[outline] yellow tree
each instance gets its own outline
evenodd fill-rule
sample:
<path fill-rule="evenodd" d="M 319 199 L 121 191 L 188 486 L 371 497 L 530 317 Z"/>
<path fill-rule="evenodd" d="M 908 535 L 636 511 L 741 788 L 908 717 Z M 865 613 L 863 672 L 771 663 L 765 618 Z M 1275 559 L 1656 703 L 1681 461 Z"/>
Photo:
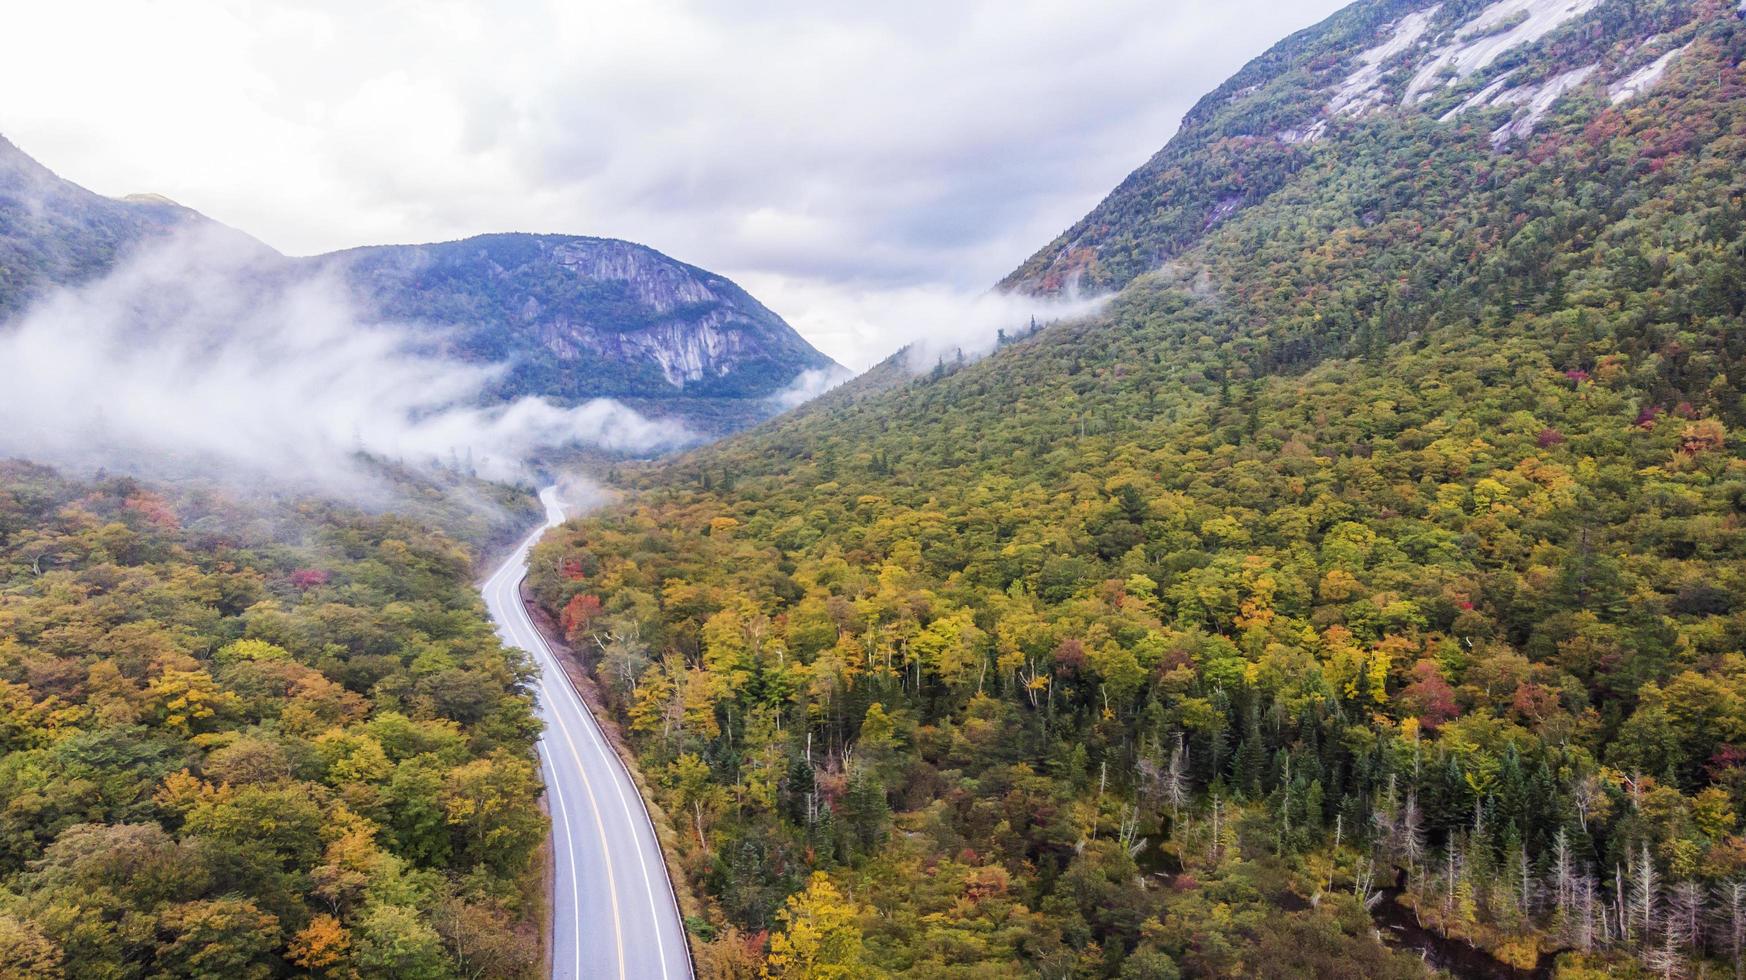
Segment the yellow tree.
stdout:
<path fill-rule="evenodd" d="M 7 914 L 0 914 L 0 980 L 58 980 L 64 975 L 61 950 L 30 921 Z"/>
<path fill-rule="evenodd" d="M 774 808 L 778 783 L 786 773 L 785 740 L 780 725 L 781 716 L 775 708 L 759 707 L 752 710 L 748 717 L 743 737 L 739 783 L 736 789 L 741 807 L 766 812 Z"/>
<path fill-rule="evenodd" d="M 447 774 L 441 797 L 448 823 L 464 837 L 467 858 L 505 872 L 520 872 L 545 834 L 545 821 L 532 803 L 537 786 L 534 768 L 527 759 L 502 751 L 489 758 L 477 759 L 454 768 Z"/>
<path fill-rule="evenodd" d="M 350 932 L 334 917 L 327 914 L 317 914 L 311 919 L 310 924 L 293 937 L 287 953 L 287 961 L 318 976 L 337 975 L 349 958 L 351 943 Z"/>
<path fill-rule="evenodd" d="M 205 670 L 186 671 L 170 669 L 163 672 L 149 684 L 146 693 L 148 702 L 153 706 L 157 720 L 165 727 L 183 734 L 208 730 L 219 713 L 231 710 L 237 703 L 235 695 L 221 689 Z"/>
<path fill-rule="evenodd" d="M 918 633 L 911 642 L 911 653 L 919 658 L 922 666 L 952 689 L 962 688 L 977 680 L 981 674 L 977 669 L 984 634 L 974 623 L 972 609 L 963 609 L 948 615 L 939 617 Z"/>
<path fill-rule="evenodd" d="M 790 897 L 777 916 L 781 931 L 773 935 L 765 970 L 766 977 L 797 978 L 859 978 L 875 976 L 874 971 L 864 963 L 864 944 L 857 907 L 843 896 L 823 872 L 814 872 L 804 890 Z"/>
<path fill-rule="evenodd" d="M 651 733 L 660 731 L 664 738 L 671 734 L 669 719 L 671 706 L 674 700 L 675 688 L 664 663 L 653 663 L 644 669 L 639 679 L 631 706 L 627 710 L 633 731 Z"/>
<path fill-rule="evenodd" d="M 752 678 L 756 665 L 756 652 L 748 636 L 748 623 L 753 611 L 737 603 L 709 617 L 703 627 L 703 666 L 709 678 L 712 699 L 718 702 L 737 700 Z"/>

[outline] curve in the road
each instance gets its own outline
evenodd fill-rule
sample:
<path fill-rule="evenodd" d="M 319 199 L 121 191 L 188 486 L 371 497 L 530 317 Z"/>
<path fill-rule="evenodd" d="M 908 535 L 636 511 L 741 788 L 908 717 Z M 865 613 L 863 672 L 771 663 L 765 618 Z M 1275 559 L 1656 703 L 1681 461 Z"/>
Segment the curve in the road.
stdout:
<path fill-rule="evenodd" d="M 480 588 L 503 641 L 529 653 L 539 671 L 536 686 L 539 714 L 546 727 L 538 746 L 553 824 L 552 975 L 566 978 L 605 977 L 677 980 L 693 975 L 682 922 L 651 817 L 628 774 L 526 610 L 520 592 L 530 550 L 545 531 L 565 519 L 554 487 L 540 494 L 547 523 L 529 535 Z"/>

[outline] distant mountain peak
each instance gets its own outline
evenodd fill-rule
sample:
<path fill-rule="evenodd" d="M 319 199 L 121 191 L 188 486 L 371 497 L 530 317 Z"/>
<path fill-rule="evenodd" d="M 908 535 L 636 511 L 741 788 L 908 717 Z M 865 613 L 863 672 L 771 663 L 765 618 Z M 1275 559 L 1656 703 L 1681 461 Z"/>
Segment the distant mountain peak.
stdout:
<path fill-rule="evenodd" d="M 164 195 L 151 192 L 134 193 L 121 196 L 118 200 L 130 203 L 149 204 L 155 204 L 181 208 L 186 207 Z"/>
<path fill-rule="evenodd" d="M 208 220 L 194 211 L 166 200 L 116 199 L 94 193 L 59 176 L 0 135 L 0 319 L 15 314 L 50 287 L 83 283 L 108 271 L 126 250 L 141 242 L 170 233 L 190 222 Z"/>
<path fill-rule="evenodd" d="M 758 403 L 786 387 L 803 371 L 835 366 L 778 316 L 726 277 L 676 260 L 648 246 L 615 239 L 551 234 L 496 233 L 445 243 L 357 248 L 314 260 L 340 271 L 384 317 L 465 328 L 453 349 L 469 359 L 507 361 L 510 370 L 501 382 L 505 394 L 545 394 L 568 401 L 593 397 L 710 399 L 742 402 L 752 415 L 764 412 Z"/>

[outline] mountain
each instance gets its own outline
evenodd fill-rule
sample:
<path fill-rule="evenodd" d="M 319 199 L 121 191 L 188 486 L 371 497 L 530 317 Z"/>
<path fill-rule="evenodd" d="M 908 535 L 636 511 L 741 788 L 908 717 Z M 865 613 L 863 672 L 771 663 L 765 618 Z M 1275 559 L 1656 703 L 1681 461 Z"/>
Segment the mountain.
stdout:
<path fill-rule="evenodd" d="M 12 317 L 51 286 L 83 284 L 110 269 L 119 256 L 145 239 L 169 233 L 189 224 L 209 221 L 202 216 L 165 198 L 143 195 L 120 199 L 103 197 L 60 178 L 0 136 L 0 318 Z"/>
<path fill-rule="evenodd" d="M 307 258 L 286 258 L 237 231 L 236 245 L 259 253 L 261 265 L 289 277 L 329 273 L 343 277 L 361 303 L 382 317 L 429 328 L 439 344 L 463 360 L 508 365 L 489 395 L 506 400 L 534 394 L 566 405 L 611 396 L 654 416 L 677 416 L 704 433 L 729 432 L 775 413 L 778 395 L 807 371 L 837 369 L 783 320 L 729 280 L 640 245 L 615 240 L 556 235 L 494 234 L 441 244 L 367 247 Z M 195 223 L 222 228 L 198 213 L 157 196 L 104 197 L 62 179 L 0 138 L 0 317 L 15 315 L 52 286 L 82 284 L 103 274 L 130 251 Z"/>
<path fill-rule="evenodd" d="M 1423 127 L 1430 133 L 1483 130 L 1496 150 L 1527 144 L 1550 124 L 1553 104 L 1582 102 L 1638 108 L 1651 101 L 1658 83 L 1688 50 L 1703 23 L 1729 15 L 1724 3 L 1601 2 L 1597 0 L 1511 0 L 1432 3 L 1398 0 L 1351 5 L 1316 27 L 1298 33 L 1254 61 L 1195 105 L 1170 143 L 1131 175 L 1088 215 L 1003 280 L 1003 287 L 1040 294 L 1117 289 L 1205 238 L 1239 212 L 1267 201 L 1334 144 L 1350 146 L 1376 125 Z"/>
<path fill-rule="evenodd" d="M 466 359 L 511 365 L 496 389 L 505 399 L 532 393 L 572 403 L 594 397 L 613 397 L 639 404 L 666 402 L 685 406 L 695 418 L 711 405 L 745 421 L 773 413 L 767 399 L 792 383 L 800 372 L 836 366 L 774 313 L 726 278 L 672 259 L 646 246 L 616 240 L 556 235 L 498 234 L 433 245 L 371 247 L 324 255 L 315 261 L 337 269 L 386 318 L 457 329 L 452 350 Z"/>
<path fill-rule="evenodd" d="M 1279 44 L 1199 103 L 1178 135 L 1085 219 L 1007 278 L 1007 289 L 1114 294 L 1097 315 L 1044 328 L 974 363 L 847 385 L 761 427 L 675 459 L 620 471 L 625 500 L 551 534 L 536 551 L 529 585 L 588 661 L 674 822 L 676 864 L 709 900 L 699 969 L 795 975 L 1424 976 L 1427 963 L 1471 976 L 1690 974 L 1730 970 L 1746 921 L 1746 478 L 1746 76 L 1746 30 L 1734 1 L 1365 2 Z"/>

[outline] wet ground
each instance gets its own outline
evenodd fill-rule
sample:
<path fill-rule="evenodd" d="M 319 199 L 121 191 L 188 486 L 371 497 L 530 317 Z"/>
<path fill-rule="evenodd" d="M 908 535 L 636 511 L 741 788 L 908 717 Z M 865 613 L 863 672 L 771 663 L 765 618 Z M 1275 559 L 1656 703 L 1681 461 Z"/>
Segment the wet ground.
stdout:
<path fill-rule="evenodd" d="M 1421 926 L 1414 911 L 1399 901 L 1405 886 L 1406 871 L 1398 870 L 1394 886 L 1382 890 L 1380 899 L 1370 912 L 1384 941 L 1393 947 L 1418 952 L 1428 965 L 1464 980 L 1550 980 L 1554 972 L 1556 954 L 1542 954 L 1534 969 L 1523 969 L 1498 959 L 1485 950 Z"/>

